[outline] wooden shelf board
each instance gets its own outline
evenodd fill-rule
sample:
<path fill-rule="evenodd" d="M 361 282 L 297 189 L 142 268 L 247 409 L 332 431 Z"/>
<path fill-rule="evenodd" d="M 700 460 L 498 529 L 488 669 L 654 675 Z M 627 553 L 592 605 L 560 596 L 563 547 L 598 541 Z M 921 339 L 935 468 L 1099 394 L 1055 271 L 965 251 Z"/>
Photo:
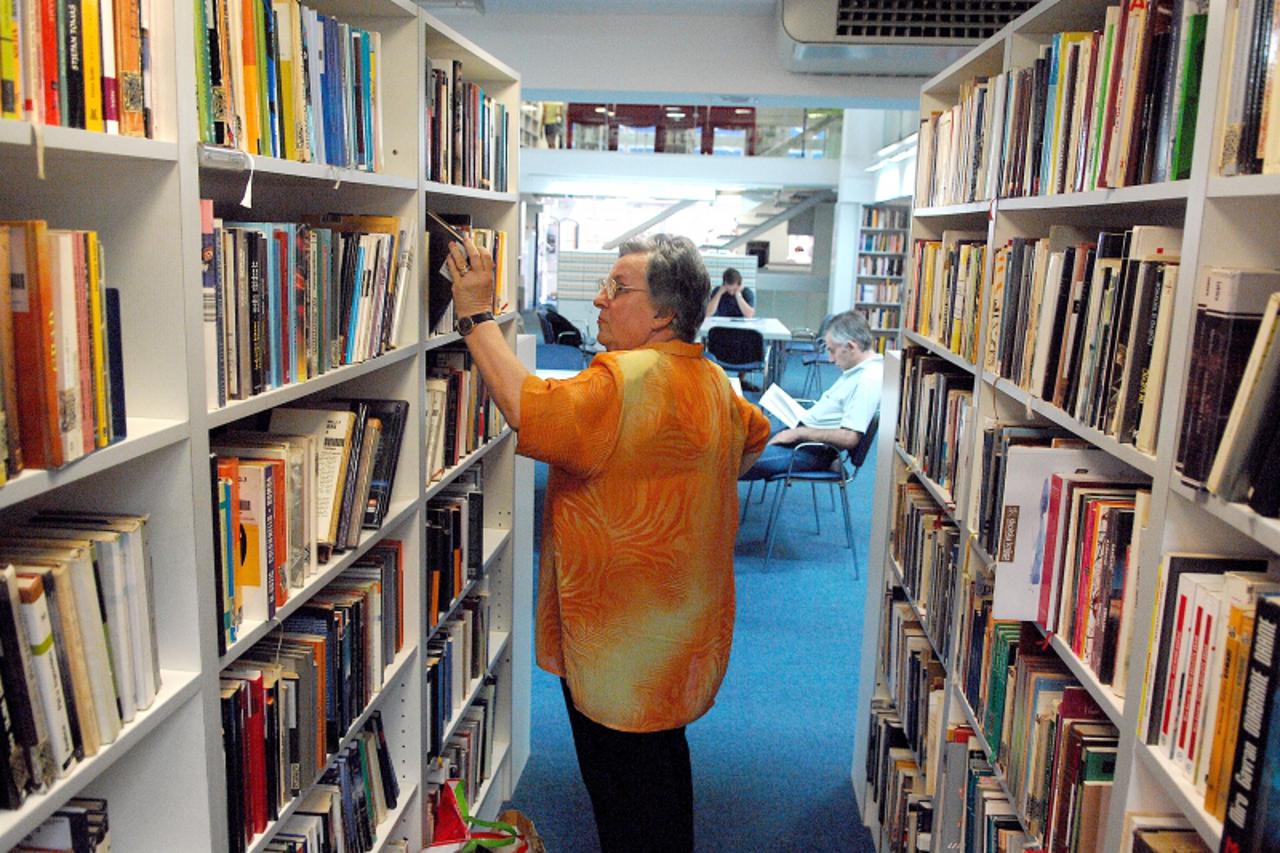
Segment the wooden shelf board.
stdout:
<path fill-rule="evenodd" d="M 452 332 L 445 334 L 432 336 L 428 338 L 425 347 L 427 351 L 461 342 L 462 338 L 457 332 Z M 514 309 L 499 315 L 495 319 L 499 325 L 504 325 L 513 321 L 518 315 Z"/>
<path fill-rule="evenodd" d="M 431 482 L 424 495 L 425 500 L 429 500 L 438 494 L 459 476 L 462 472 L 489 453 L 514 433 L 508 426 L 499 435 L 482 445 L 476 450 L 461 459 L 457 464 L 446 470 L 439 479 Z"/>
<path fill-rule="evenodd" d="M 914 218 L 921 219 L 956 217 L 987 218 L 991 212 L 992 202 L 987 200 L 962 204 L 941 206 L 916 209 L 914 213 Z"/>
<path fill-rule="evenodd" d="M 222 426 L 269 409 L 275 408 L 412 358 L 420 349 L 420 345 L 415 342 L 366 361 L 343 366 L 302 382 L 285 385 L 242 400 L 229 401 L 225 407 L 208 411 L 207 424 L 210 429 Z"/>
<path fill-rule="evenodd" d="M 182 442 L 187 438 L 189 426 L 186 422 L 154 418 L 129 417 L 127 421 L 128 437 L 118 442 L 97 450 L 56 469 L 27 469 L 0 488 L 0 511 L 28 499 L 123 464 L 160 449 Z"/>
<path fill-rule="evenodd" d="M 507 203 L 518 201 L 518 193 L 512 192 L 502 192 L 442 183 L 433 181 L 422 181 L 419 189 L 428 194 L 428 204 L 430 208 L 430 196 L 447 196 L 457 198 Z"/>
<path fill-rule="evenodd" d="M 505 765 L 511 757 L 511 745 L 509 741 L 497 741 L 495 736 L 495 742 L 492 752 L 490 773 L 481 786 L 477 793 L 476 801 L 472 806 L 472 814 L 479 815 L 485 811 L 488 805 L 488 799 L 495 789 L 493 784 L 501 775 Z M 500 800 L 497 805 L 499 809 L 502 804 Z"/>
<path fill-rule="evenodd" d="M 179 150 L 174 142 L 47 125 L 42 128 L 46 157 L 75 157 L 88 159 L 105 158 L 123 158 L 161 163 L 177 163 Z M 0 146 L 16 149 L 30 148 L 34 153 L 35 146 L 32 125 L 25 121 L 6 119 L 0 121 Z M 7 153 L 17 154 L 16 150 Z"/>
<path fill-rule="evenodd" d="M 1228 502 L 1206 491 L 1193 488 L 1180 481 L 1175 471 L 1170 484 L 1170 490 L 1209 513 L 1273 552 L 1280 553 L 1280 519 L 1270 518 L 1258 514 L 1243 502 Z"/>
<path fill-rule="evenodd" d="M 1093 670 L 1081 660 L 1060 636 L 1056 634 L 1047 635 L 1037 623 L 1031 622 L 1042 637 L 1047 636 L 1049 640 L 1049 645 L 1070 670 L 1072 674 L 1089 693 L 1107 716 L 1110 722 L 1118 728 L 1123 728 L 1123 714 L 1124 700 L 1116 694 L 1110 686 L 1102 684 Z"/>
<path fill-rule="evenodd" d="M 162 669 L 160 687 L 150 707 L 138 713 L 132 721 L 124 726 L 114 742 L 102 746 L 98 753 L 81 761 L 45 793 L 29 796 L 20 810 L 0 812 L 0 849 L 8 850 L 81 791 L 175 712 L 187 701 L 199 692 L 202 677 L 197 673 Z"/>
<path fill-rule="evenodd" d="M 1132 445 L 1121 443 L 1113 437 L 1083 423 L 1051 403 L 1033 395 L 1005 378 L 984 370 L 982 379 L 994 389 L 1049 421 L 1068 430 L 1074 434 L 1149 477 L 1154 478 L 1157 466 L 1156 458 L 1138 450 Z"/>
<path fill-rule="evenodd" d="M 1135 742 L 1135 754 L 1164 790 L 1167 796 L 1188 820 L 1211 850 L 1217 850 L 1222 842 L 1223 823 L 1203 808 L 1203 795 L 1197 792 L 1185 775 L 1154 747 L 1143 742 Z"/>
<path fill-rule="evenodd" d="M 413 782 L 406 786 L 402 784 L 396 806 L 377 827 L 377 832 L 372 849 L 376 853 L 380 853 L 392 839 L 391 834 L 419 792 L 418 783 Z"/>
<path fill-rule="evenodd" d="M 385 672 L 383 687 L 373 695 L 365 708 L 353 722 L 340 742 L 336 754 L 340 753 L 350 745 L 356 735 L 361 731 L 364 724 L 389 693 L 391 688 L 410 672 L 410 663 L 416 658 L 417 646 L 410 646 L 402 650 Z M 280 810 L 280 816 L 274 821 L 269 823 L 264 831 L 253 838 L 247 849 L 247 853 L 261 853 L 273 837 L 296 811 L 319 779 L 319 777 L 302 787 L 298 795 Z"/>
<path fill-rule="evenodd" d="M 1207 196 L 1213 198 L 1234 198 L 1280 196 L 1280 173 L 1270 175 L 1244 175 L 1229 177 L 1210 177 Z"/>
<path fill-rule="evenodd" d="M 928 491 L 933 499 L 941 506 L 952 522 L 961 527 L 956 515 L 955 503 L 950 493 L 925 474 L 920 467 L 916 459 L 912 456 L 895 440 L 895 448 L 900 458 Z"/>
<path fill-rule="evenodd" d="M 890 555 L 887 558 L 897 585 L 901 587 L 905 594 L 905 599 L 921 626 L 924 637 L 934 653 L 934 658 L 949 675 L 949 662 L 938 644 L 928 630 L 927 613 L 912 597 L 906 585 L 903 572 L 897 560 Z"/>
<path fill-rule="evenodd" d="M 1122 204 L 1185 203 L 1189 190 L 1189 180 L 1177 181 L 1074 193 L 1006 198 L 999 200 L 998 207 L 1001 212 L 1032 211 L 1045 211 L 1075 208 L 1110 207 Z"/>
<path fill-rule="evenodd" d="M 289 599 L 277 609 L 276 615 L 268 620 L 242 624 L 239 637 L 219 660 L 219 670 L 225 668 L 251 649 L 289 616 L 305 605 L 307 601 L 351 566 L 387 535 L 389 531 L 410 516 L 417 507 L 416 498 L 392 503 L 382 526 L 376 530 L 362 530 L 359 546 L 340 555 L 340 559 L 318 567 L 315 575 L 298 590 L 291 590 Z"/>
<path fill-rule="evenodd" d="M 909 341 L 925 348 L 935 355 L 945 359 L 954 365 L 970 373 L 976 373 L 975 366 L 965 358 L 951 351 L 938 342 L 912 331 L 903 329 L 902 335 Z"/>
<path fill-rule="evenodd" d="M 210 172 L 239 173 L 252 173 L 256 179 L 279 178 L 327 183 L 339 191 L 344 184 L 411 191 L 417 190 L 417 181 L 413 178 L 317 163 L 309 163 L 267 156 L 252 156 L 240 150 L 204 144 L 198 146 L 198 157 L 200 168 Z"/>

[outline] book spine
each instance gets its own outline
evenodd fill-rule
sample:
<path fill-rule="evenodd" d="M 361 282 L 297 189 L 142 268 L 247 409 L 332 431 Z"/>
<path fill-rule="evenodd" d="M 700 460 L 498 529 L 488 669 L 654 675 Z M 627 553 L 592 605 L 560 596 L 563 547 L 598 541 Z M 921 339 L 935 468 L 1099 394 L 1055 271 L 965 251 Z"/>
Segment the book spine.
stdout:
<path fill-rule="evenodd" d="M 1267 732 L 1275 723 L 1274 707 L 1277 695 L 1274 688 L 1277 672 L 1276 634 L 1280 623 L 1280 598 L 1267 596 L 1259 600 L 1245 686 L 1240 729 L 1234 759 L 1223 829 L 1221 851 L 1252 851 L 1266 849 L 1255 836 L 1258 825 L 1266 822 L 1266 816 L 1260 814 L 1260 797 L 1267 775 L 1268 766 L 1274 766 L 1277 756 L 1267 754 Z"/>
<path fill-rule="evenodd" d="M 38 576 L 20 584 L 22 621 L 26 639 L 31 651 L 31 660 L 42 713 L 49 728 L 49 739 L 52 757 L 59 777 L 64 776 L 75 762 L 73 739 L 68 715 L 47 600 Z"/>

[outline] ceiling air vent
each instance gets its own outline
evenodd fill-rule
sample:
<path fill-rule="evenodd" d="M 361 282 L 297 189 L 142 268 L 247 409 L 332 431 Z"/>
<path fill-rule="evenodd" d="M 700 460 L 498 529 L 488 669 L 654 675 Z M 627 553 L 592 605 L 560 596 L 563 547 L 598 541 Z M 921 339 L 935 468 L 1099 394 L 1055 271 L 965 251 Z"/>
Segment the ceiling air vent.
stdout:
<path fill-rule="evenodd" d="M 988 38 L 1032 6 L 1035 0 L 780 0 L 780 36 L 786 68 L 796 72 L 852 75 L 929 77 L 965 54 L 968 48 Z"/>

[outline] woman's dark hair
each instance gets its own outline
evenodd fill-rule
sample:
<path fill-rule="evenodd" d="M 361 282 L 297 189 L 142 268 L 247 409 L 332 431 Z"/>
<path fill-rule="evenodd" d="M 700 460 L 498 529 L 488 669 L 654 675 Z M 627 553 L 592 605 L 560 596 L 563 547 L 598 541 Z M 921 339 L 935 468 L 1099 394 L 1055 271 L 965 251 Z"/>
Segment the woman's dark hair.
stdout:
<path fill-rule="evenodd" d="M 629 240 L 619 247 L 619 256 L 641 253 L 647 254 L 645 274 L 652 302 L 659 312 L 673 316 L 672 329 L 678 338 L 691 343 L 696 340 L 710 295 L 710 280 L 704 264 L 695 244 L 686 237 L 663 234 Z"/>

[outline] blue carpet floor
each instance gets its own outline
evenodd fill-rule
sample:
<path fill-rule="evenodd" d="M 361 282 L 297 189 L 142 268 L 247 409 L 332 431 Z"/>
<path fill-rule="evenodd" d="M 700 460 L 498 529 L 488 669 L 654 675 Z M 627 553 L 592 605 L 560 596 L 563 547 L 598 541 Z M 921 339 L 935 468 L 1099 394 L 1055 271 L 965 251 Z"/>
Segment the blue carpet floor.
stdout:
<path fill-rule="evenodd" d="M 851 777 L 858 657 L 866 592 L 864 581 L 855 581 L 839 514 L 824 488 L 817 490 L 821 532 L 817 534 L 810 490 L 797 487 L 787 497 L 772 560 L 764 566 L 764 533 L 768 504 L 753 503 L 738 536 L 735 565 L 738 602 L 733 651 L 727 674 L 713 710 L 688 728 L 694 773 L 697 849 L 701 851 L 871 851 L 871 839 L 857 817 Z M 531 756 L 510 804 L 533 818 L 551 853 L 587 853 L 598 850 L 588 797 L 580 778 L 558 680 L 535 667 L 532 682 Z M 850 499 L 860 563 L 864 576 L 875 473 L 869 463 L 855 483 Z M 547 468 L 537 465 L 535 505 L 540 510 Z"/>

